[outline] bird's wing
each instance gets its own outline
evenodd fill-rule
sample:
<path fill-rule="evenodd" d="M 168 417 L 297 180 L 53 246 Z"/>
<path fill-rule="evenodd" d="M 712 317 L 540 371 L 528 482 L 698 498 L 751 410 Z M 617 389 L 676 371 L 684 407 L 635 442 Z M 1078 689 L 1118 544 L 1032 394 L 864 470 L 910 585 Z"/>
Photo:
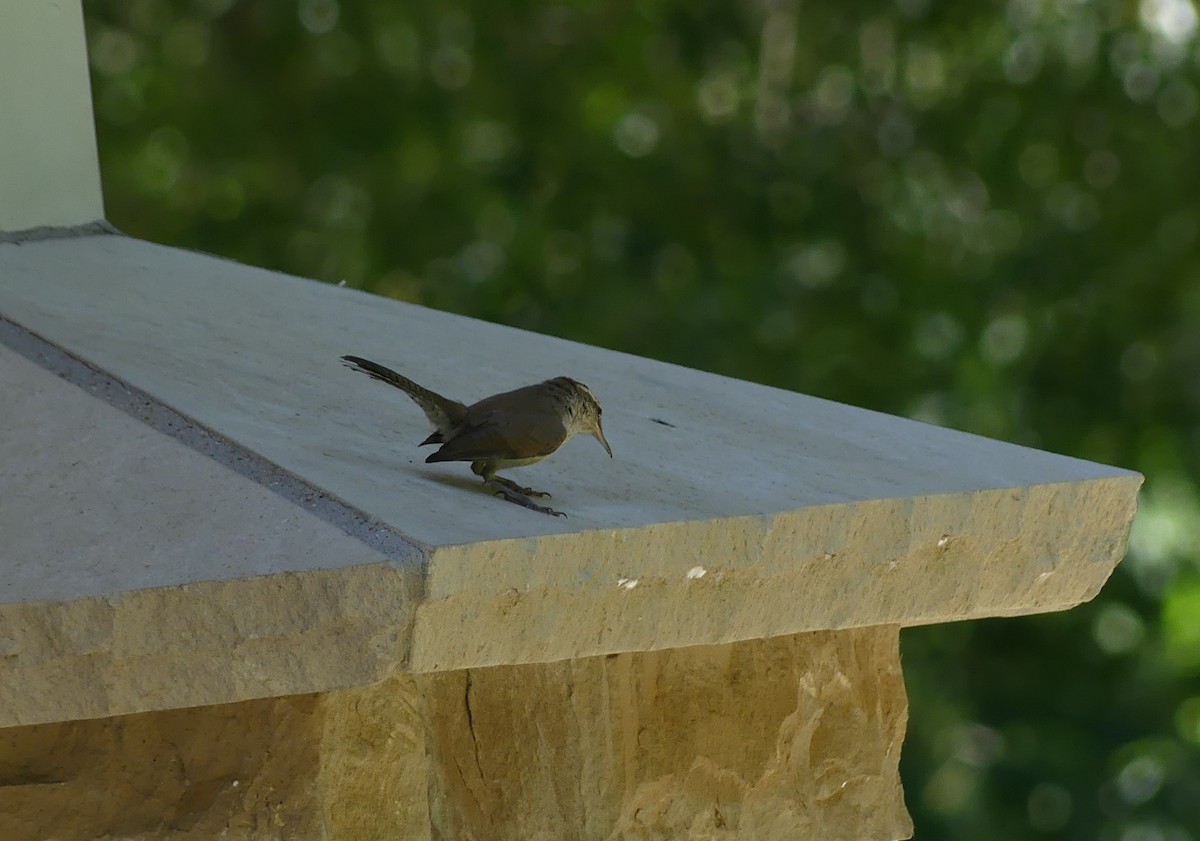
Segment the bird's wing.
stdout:
<path fill-rule="evenodd" d="M 549 414 L 536 413 L 527 415 L 506 414 L 502 425 L 492 416 L 483 417 L 479 423 L 467 427 L 448 441 L 437 451 L 427 458 L 426 462 L 459 461 L 473 461 L 482 459 L 535 460 L 546 457 L 558 449 L 566 439 L 566 429 L 560 417 Z"/>

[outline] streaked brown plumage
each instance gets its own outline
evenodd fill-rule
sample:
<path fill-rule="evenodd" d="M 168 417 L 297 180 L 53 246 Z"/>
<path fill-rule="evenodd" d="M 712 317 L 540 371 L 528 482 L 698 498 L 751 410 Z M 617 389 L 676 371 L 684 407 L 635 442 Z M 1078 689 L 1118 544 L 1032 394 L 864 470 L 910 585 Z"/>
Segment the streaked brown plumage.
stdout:
<path fill-rule="evenodd" d="M 565 516 L 560 512 L 532 501 L 533 496 L 549 496 L 496 475 L 498 470 L 532 464 L 549 456 L 577 433 L 590 434 L 599 441 L 611 457 L 612 453 L 602 430 L 600 404 L 587 386 L 567 377 L 560 377 L 485 398 L 469 406 L 431 391 L 389 368 L 357 356 L 343 356 L 342 360 L 351 368 L 402 390 L 419 405 L 436 429 L 420 445 L 441 444 L 439 449 L 426 458 L 426 462 L 466 461 L 487 486 L 510 501 L 546 514 Z"/>

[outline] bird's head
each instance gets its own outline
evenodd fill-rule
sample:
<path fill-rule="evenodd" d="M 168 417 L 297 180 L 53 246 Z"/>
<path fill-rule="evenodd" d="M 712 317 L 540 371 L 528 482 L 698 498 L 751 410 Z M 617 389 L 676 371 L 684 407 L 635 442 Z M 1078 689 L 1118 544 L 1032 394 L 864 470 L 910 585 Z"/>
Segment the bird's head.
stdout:
<path fill-rule="evenodd" d="M 573 420 L 576 432 L 593 436 L 604 448 L 612 458 L 612 450 L 605 437 L 602 426 L 602 409 L 599 402 L 589 388 L 583 384 L 568 378 L 564 378 L 570 383 L 575 394 Z"/>

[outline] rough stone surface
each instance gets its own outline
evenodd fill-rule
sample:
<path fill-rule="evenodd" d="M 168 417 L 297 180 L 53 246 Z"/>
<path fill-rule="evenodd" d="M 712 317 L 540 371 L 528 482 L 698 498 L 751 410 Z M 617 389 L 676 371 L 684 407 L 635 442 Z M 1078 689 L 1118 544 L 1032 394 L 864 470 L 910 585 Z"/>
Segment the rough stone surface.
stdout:
<path fill-rule="evenodd" d="M 483 839 L 696 839 L 762 841 L 769 839 L 888 839 L 908 837 L 912 829 L 903 805 L 898 769 L 907 708 L 897 649 L 897 627 L 818 633 L 726 645 L 611 656 L 549 664 L 463 671 L 417 677 L 428 695 L 440 792 L 432 801 L 436 837 Z"/>
<path fill-rule="evenodd" d="M 121 712 L 186 707 L 201 699 L 257 698 L 365 684 L 381 679 L 406 660 L 415 600 L 413 577 L 384 564 L 344 571 L 285 574 L 232 582 L 212 582 L 177 588 L 160 588 L 48 606 L 42 603 L 7 605 L 0 612 L 0 720 L 5 726 L 96 717 Z"/>
<path fill-rule="evenodd" d="M 434 840 L 431 830 L 431 781 L 435 773 L 426 716 L 429 701 L 412 675 L 399 673 L 375 685 L 333 692 L 321 696 L 323 730 L 317 788 L 321 791 L 323 825 L 330 841 L 388 839 Z"/>
<path fill-rule="evenodd" d="M 748 517 L 647 527 L 635 534 L 611 530 L 437 549 L 431 558 L 426 596 L 418 611 L 411 668 L 417 671 L 570 658 L 581 652 L 649 650 L 884 623 L 910 625 L 1060 610 L 1094 597 L 1126 550 L 1126 533 L 1110 527 L 1133 520 L 1136 486 L 1122 479 L 814 507 L 772 517 Z M 488 627 L 486 634 L 459 632 L 468 627 Z"/>
<path fill-rule="evenodd" d="M 193 841 L 323 838 L 320 803 L 312 771 L 319 765 L 320 721 L 318 698 L 310 695 L 100 719 L 0 729 L 0 837 L 8 841 L 93 841 L 99 839 Z"/>
<path fill-rule="evenodd" d="M 676 650 L 416 676 L 402 673 L 373 686 L 328 693 L 106 719 L 0 730 L 0 837 L 10 841 L 94 839 L 306 838 L 351 841 L 386 838 L 518 841 L 673 839 L 770 841 L 814 838 L 861 841 L 907 837 L 911 832 L 896 772 L 907 713 L 894 626 Z"/>

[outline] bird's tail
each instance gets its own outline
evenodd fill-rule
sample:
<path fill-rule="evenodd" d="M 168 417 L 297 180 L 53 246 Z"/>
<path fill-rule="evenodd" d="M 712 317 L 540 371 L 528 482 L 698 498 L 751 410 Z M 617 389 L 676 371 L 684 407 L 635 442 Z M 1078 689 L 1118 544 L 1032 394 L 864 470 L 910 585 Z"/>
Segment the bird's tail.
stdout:
<path fill-rule="evenodd" d="M 410 396 L 424 412 L 436 429 L 435 433 L 425 443 L 437 443 L 441 440 L 434 437 L 447 435 L 462 424 L 465 419 L 467 409 L 465 405 L 429 390 L 397 372 L 379 364 L 360 357 L 348 355 L 340 357 L 349 367 L 366 374 L 372 378 L 388 384 L 400 389 Z"/>

